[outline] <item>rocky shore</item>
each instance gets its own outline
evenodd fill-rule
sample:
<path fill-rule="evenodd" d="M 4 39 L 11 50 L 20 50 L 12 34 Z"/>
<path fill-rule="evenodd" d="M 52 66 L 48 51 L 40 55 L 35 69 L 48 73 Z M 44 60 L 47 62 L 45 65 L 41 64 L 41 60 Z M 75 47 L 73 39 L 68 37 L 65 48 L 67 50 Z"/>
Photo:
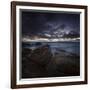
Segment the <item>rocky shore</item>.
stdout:
<path fill-rule="evenodd" d="M 42 46 L 37 48 L 33 50 L 29 48 L 22 48 L 22 72 L 21 72 L 22 74 L 22 78 L 32 78 L 47 77 L 53 77 L 68 76 L 78 76 L 80 73 L 80 64 L 79 66 L 80 62 L 80 57 L 74 54 L 68 53 L 67 52 L 63 50 L 59 50 L 60 52 L 55 54 L 54 57 L 51 51 L 51 49 L 49 45 L 44 45 Z"/>

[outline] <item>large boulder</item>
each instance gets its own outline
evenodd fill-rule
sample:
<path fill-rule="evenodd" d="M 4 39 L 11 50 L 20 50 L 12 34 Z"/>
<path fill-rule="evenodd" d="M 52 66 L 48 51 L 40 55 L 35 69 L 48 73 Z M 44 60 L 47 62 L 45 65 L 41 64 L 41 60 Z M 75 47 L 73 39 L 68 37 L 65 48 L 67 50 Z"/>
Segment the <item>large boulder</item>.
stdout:
<path fill-rule="evenodd" d="M 48 76 L 48 68 L 47 70 L 48 64 L 50 64 L 52 61 L 52 54 L 49 46 L 47 45 L 43 45 L 45 46 L 41 46 L 35 49 L 36 50 L 26 49 L 24 48 L 22 51 L 23 56 L 22 59 L 22 78 L 33 78 L 40 77 L 44 77 Z"/>
<path fill-rule="evenodd" d="M 48 45 L 44 45 L 44 46 L 38 48 L 32 51 L 30 58 L 30 60 L 31 60 L 36 63 L 43 66 L 47 64 L 49 63 L 47 62 L 50 62 L 52 58 L 52 54 L 49 46 Z"/>

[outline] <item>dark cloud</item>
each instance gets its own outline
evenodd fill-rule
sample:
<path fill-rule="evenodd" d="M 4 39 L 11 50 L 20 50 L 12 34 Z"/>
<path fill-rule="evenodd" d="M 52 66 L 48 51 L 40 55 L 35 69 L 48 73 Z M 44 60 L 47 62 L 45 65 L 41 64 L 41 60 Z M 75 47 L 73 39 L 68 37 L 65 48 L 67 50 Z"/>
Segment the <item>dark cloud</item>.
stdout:
<path fill-rule="evenodd" d="M 29 35 L 32 34 L 44 33 L 46 31 L 52 32 L 56 30 L 67 30 L 65 31 L 69 30 L 67 31 L 71 30 L 74 30 L 78 32 L 80 32 L 80 15 L 78 14 L 74 14 L 60 13 L 54 13 L 40 12 L 36 12 L 30 11 L 32 12 L 28 11 L 22 11 L 22 32 L 23 36 L 25 33 L 26 35 L 29 34 Z"/>

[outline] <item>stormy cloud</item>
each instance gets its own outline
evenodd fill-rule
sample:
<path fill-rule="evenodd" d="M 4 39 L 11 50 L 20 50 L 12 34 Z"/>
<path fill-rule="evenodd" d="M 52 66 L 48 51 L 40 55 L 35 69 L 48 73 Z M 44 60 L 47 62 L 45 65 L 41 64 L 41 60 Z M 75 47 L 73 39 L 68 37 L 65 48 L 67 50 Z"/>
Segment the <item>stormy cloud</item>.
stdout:
<path fill-rule="evenodd" d="M 53 12 L 45 12 L 37 11 L 39 12 L 31 11 L 22 11 L 22 19 L 21 17 L 22 21 L 21 25 L 22 27 L 22 35 L 35 35 L 48 33 L 51 34 L 51 33 L 64 31 L 68 33 L 68 32 L 73 31 L 79 33 L 80 31 L 80 14 L 67 13 Z"/>

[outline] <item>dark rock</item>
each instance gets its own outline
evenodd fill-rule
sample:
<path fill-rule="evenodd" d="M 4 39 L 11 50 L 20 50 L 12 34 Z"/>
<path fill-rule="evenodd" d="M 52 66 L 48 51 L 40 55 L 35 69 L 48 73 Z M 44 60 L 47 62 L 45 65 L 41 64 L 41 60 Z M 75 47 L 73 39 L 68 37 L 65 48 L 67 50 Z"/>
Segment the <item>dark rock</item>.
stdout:
<path fill-rule="evenodd" d="M 31 54 L 32 50 L 27 48 L 22 48 L 22 57 L 23 57 L 27 56 Z"/>
<path fill-rule="evenodd" d="M 44 77 L 53 77 L 68 76 L 75 76 L 80 74 L 80 63 L 79 61 L 80 59 L 81 58 L 72 53 L 67 52 L 64 50 L 60 49 L 59 52 L 55 53 L 55 54 L 53 57 L 50 46 L 48 44 L 46 45 L 40 45 L 40 43 L 38 43 L 36 44 L 41 46 L 37 47 L 35 48 L 37 49 L 32 50 L 28 48 L 22 48 L 22 78 L 37 78 L 41 77 L 39 78 Z"/>
<path fill-rule="evenodd" d="M 43 65 L 42 66 L 47 64 L 47 63 L 51 61 L 52 57 L 52 54 L 49 46 L 47 45 L 40 47 L 34 50 L 33 51 L 31 54 L 30 59 L 35 62 L 39 64 L 39 65 Z"/>
<path fill-rule="evenodd" d="M 48 74 L 47 68 L 46 68 L 48 64 L 48 63 L 52 62 L 51 59 L 52 61 L 52 56 L 50 48 L 48 45 L 44 45 L 46 46 L 42 46 L 34 50 L 24 48 L 22 51 L 23 56 L 22 61 L 22 78 L 31 78 L 42 77 L 46 77 Z"/>

